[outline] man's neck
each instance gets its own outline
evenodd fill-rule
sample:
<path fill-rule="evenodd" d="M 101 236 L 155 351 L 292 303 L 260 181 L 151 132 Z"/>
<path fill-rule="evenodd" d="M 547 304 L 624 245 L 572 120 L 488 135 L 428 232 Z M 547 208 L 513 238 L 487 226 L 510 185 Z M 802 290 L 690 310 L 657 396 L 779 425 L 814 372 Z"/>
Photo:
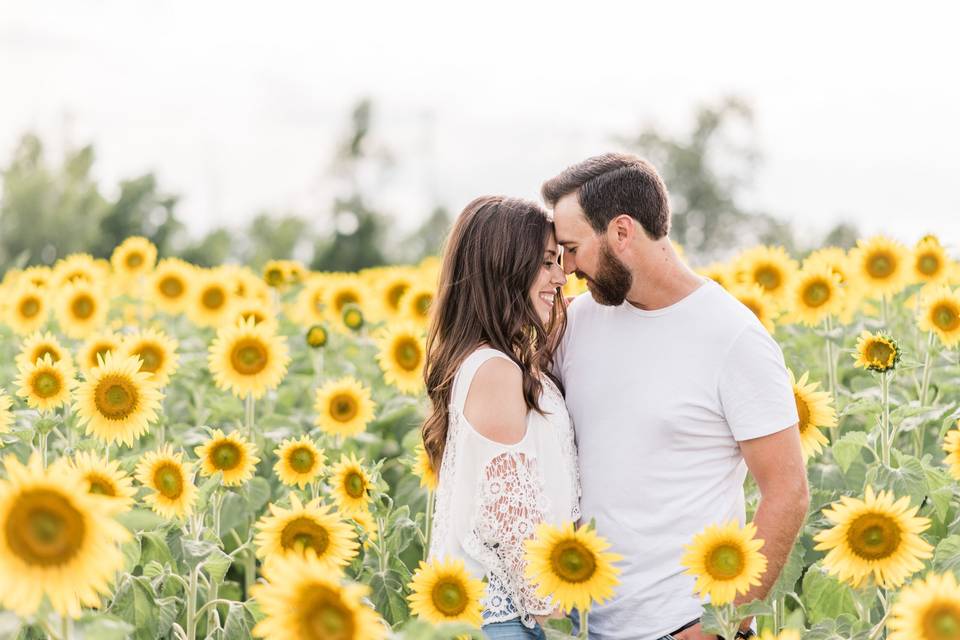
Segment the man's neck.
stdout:
<path fill-rule="evenodd" d="M 668 243 L 664 246 L 657 246 L 655 250 L 644 257 L 631 267 L 633 275 L 633 284 L 626 298 L 629 303 L 642 310 L 655 310 L 664 308 L 676 303 L 688 296 L 705 282 L 704 278 L 694 273 L 679 257 Z"/>

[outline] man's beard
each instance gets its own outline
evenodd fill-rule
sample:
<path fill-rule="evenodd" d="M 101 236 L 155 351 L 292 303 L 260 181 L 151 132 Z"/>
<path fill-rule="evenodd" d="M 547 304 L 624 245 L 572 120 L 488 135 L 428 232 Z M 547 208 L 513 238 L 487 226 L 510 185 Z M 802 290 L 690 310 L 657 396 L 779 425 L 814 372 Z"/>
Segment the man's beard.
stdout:
<path fill-rule="evenodd" d="M 619 258 L 613 254 L 605 240 L 603 240 L 600 247 L 598 270 L 594 278 L 588 278 L 582 274 L 577 274 L 586 279 L 588 288 L 596 302 L 605 306 L 617 306 L 623 303 L 632 285 L 632 274 Z"/>

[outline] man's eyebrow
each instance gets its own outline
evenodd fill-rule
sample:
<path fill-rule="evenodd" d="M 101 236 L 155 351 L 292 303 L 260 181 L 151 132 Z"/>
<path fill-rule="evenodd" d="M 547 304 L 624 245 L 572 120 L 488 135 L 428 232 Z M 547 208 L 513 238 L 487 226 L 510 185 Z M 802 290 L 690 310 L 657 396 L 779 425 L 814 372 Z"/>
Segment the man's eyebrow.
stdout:
<path fill-rule="evenodd" d="M 552 249 L 549 249 L 545 250 L 546 255 L 547 254 L 557 255 L 557 251 L 555 251 Z"/>

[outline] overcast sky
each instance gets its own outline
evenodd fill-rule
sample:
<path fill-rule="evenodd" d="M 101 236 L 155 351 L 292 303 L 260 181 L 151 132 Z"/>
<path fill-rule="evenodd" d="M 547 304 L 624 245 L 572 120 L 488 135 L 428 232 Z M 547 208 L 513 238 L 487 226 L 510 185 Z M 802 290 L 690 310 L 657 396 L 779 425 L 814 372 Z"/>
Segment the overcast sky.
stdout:
<path fill-rule="evenodd" d="M 764 2 L 348 2 L 285 2 L 0 0 L 0 162 L 5 163 L 22 132 L 37 130 L 55 151 L 67 145 L 96 144 L 97 174 L 108 191 L 122 178 L 154 170 L 163 188 L 183 196 L 178 211 L 194 233 L 247 219 L 263 208 L 319 216 L 328 202 L 322 186 L 337 136 L 346 126 L 350 106 L 363 95 L 375 99 L 382 142 L 395 150 L 401 170 L 386 187 L 382 204 L 406 226 L 414 225 L 436 201 L 458 211 L 474 195 L 497 192 L 536 198 L 540 182 L 566 165 L 612 148 L 611 138 L 652 124 L 677 134 L 689 127 L 695 105 L 733 94 L 749 99 L 757 115 L 757 141 L 765 159 L 747 196 L 749 204 L 793 220 L 803 233 L 821 232 L 840 219 L 855 220 L 866 232 L 887 231 L 911 243 L 926 232 L 937 232 L 952 246 L 960 245 L 960 42 L 953 3 L 809 2 L 792 4 Z"/>

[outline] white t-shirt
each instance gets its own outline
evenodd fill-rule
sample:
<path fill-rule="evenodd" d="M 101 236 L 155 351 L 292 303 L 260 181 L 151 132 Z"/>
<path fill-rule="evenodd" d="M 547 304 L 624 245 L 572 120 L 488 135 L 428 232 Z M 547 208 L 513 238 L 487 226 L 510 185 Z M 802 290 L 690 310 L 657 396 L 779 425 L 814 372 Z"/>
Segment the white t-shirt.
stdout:
<path fill-rule="evenodd" d="M 616 307 L 598 305 L 589 293 L 579 296 L 569 308 L 567 331 L 556 357 L 556 369 L 564 384 L 567 406 L 576 431 L 582 489 L 582 523 L 596 518 L 597 533 L 611 542 L 613 551 L 623 555 L 621 581 L 613 600 L 590 611 L 590 636 L 597 640 L 655 640 L 702 614 L 702 606 L 693 592 L 694 580 L 680 563 L 686 545 L 708 525 L 745 519 L 743 484 L 747 470 L 737 442 L 774 433 L 798 423 L 797 409 L 781 350 L 752 312 L 710 279 L 693 292 L 670 307 L 645 312 L 626 302 Z"/>

